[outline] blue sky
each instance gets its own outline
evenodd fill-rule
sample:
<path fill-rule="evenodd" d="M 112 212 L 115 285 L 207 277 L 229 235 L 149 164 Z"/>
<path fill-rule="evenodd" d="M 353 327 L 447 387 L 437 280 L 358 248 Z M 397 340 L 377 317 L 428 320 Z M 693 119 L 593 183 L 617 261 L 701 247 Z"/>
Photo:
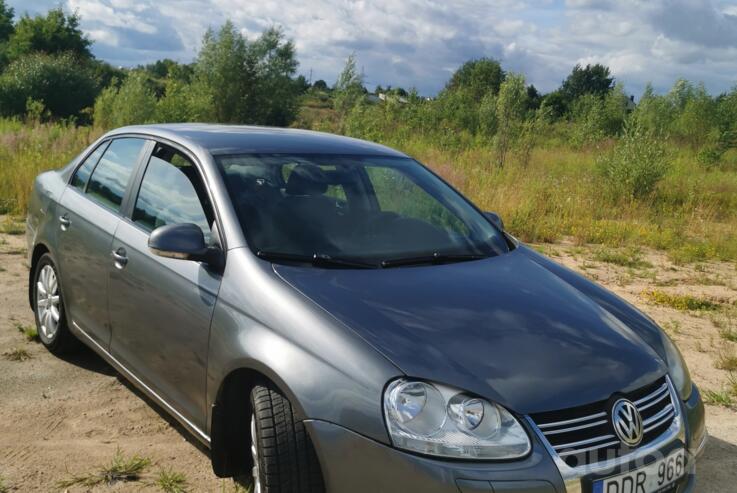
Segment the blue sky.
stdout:
<path fill-rule="evenodd" d="M 522 73 L 543 92 L 555 89 L 576 63 L 605 63 L 630 94 L 639 95 L 648 81 L 663 92 L 679 77 L 702 83 L 713 93 L 725 91 L 737 84 L 737 0 L 401 0 L 313 0 L 308 2 L 293 0 L 9 0 L 18 15 L 26 12 L 32 15 L 59 5 L 80 14 L 84 31 L 94 40 L 93 51 L 95 55 L 116 65 L 131 66 L 167 57 L 184 62 L 192 61 L 207 26 L 219 26 L 229 17 L 247 37 L 254 37 L 266 27 L 279 24 L 296 43 L 301 74 L 333 84 L 347 56 L 354 51 L 370 86 L 377 84 L 418 88 L 422 94 L 435 94 L 459 65 L 469 59 L 484 56 L 498 58 L 505 69 Z"/>

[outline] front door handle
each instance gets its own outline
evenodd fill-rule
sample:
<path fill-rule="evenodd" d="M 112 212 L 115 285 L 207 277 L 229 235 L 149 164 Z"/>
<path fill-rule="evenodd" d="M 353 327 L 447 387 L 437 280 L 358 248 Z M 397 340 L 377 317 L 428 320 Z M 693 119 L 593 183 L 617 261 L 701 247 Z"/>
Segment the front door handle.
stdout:
<path fill-rule="evenodd" d="M 116 250 L 112 250 L 111 254 L 113 258 L 115 267 L 118 269 L 122 269 L 127 265 L 128 259 L 126 250 L 122 246 Z"/>
<path fill-rule="evenodd" d="M 59 217 L 59 219 L 60 227 L 62 231 L 66 231 L 70 226 L 71 225 L 71 221 L 69 218 L 68 214 L 64 214 Z"/>

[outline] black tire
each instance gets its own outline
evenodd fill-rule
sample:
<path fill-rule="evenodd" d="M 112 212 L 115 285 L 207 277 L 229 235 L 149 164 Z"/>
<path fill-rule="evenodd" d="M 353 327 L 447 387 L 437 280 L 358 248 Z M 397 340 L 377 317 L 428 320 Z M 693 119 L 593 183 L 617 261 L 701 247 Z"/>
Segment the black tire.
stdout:
<path fill-rule="evenodd" d="M 55 354 L 62 354 L 78 348 L 79 342 L 76 338 L 69 330 L 66 317 L 66 312 L 63 300 L 58 272 L 51 256 L 46 252 L 39 259 L 34 267 L 33 284 L 32 288 L 34 317 L 39 338 L 42 344 L 51 352 Z M 45 267 L 49 266 L 52 269 L 56 279 L 58 299 L 58 314 L 59 318 L 57 324 L 56 329 L 53 334 L 48 334 L 46 330 L 42 327 L 42 322 L 39 316 L 38 302 L 39 298 L 38 296 L 40 276 Z"/>
<path fill-rule="evenodd" d="M 258 450 L 258 473 L 262 493 L 324 493 L 325 489 L 319 462 L 309 435 L 306 430 L 303 422 L 295 419 L 290 401 L 273 387 L 257 385 L 251 392 L 251 403 L 256 433 L 252 439 Z"/>

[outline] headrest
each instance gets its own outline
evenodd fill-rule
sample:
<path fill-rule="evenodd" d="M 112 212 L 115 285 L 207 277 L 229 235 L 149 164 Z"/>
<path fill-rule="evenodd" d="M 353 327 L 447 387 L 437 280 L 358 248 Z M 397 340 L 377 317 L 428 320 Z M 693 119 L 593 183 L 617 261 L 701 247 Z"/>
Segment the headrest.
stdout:
<path fill-rule="evenodd" d="M 286 186 L 286 193 L 289 195 L 321 195 L 325 193 L 328 187 L 328 182 L 327 177 L 320 167 L 312 164 L 300 164 L 295 167 L 289 177 Z"/>

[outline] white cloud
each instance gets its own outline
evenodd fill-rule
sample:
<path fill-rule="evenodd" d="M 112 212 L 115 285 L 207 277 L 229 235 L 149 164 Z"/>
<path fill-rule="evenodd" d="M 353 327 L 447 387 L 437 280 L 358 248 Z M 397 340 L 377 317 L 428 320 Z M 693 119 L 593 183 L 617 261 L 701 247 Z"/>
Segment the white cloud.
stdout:
<path fill-rule="evenodd" d="M 348 54 L 355 52 L 370 84 L 416 86 L 425 94 L 441 89 L 451 72 L 468 59 L 484 56 L 499 58 L 506 70 L 525 73 L 529 81 L 545 92 L 556 88 L 576 63 L 606 63 L 632 93 L 638 94 L 649 80 L 660 90 L 666 90 L 678 76 L 704 81 L 713 93 L 729 89 L 737 80 L 737 5 L 734 0 L 485 0 L 316 0 L 309 2 L 295 0 L 66 0 L 65 7 L 82 15 L 82 26 L 95 41 L 94 52 L 116 64 L 134 65 L 165 57 L 191 62 L 207 26 L 218 27 L 229 17 L 250 38 L 272 25 L 281 25 L 297 45 L 301 73 L 333 83 Z M 30 8 L 26 0 L 9 0 L 19 13 L 29 9 L 38 13 L 56 5 L 57 0 L 36 0 Z"/>

